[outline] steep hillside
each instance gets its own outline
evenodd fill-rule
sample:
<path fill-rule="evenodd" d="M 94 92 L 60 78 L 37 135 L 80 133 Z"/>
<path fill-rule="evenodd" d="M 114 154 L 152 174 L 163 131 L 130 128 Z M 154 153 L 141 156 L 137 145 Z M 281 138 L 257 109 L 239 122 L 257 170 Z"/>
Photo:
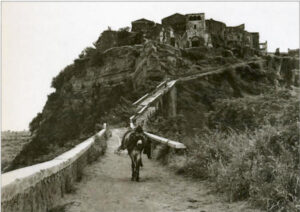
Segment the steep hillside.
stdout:
<path fill-rule="evenodd" d="M 64 68 L 53 80 L 51 85 L 56 91 L 50 94 L 42 112 L 38 114 L 30 123 L 30 130 L 32 134 L 32 141 L 24 147 L 20 154 L 16 157 L 6 171 L 48 160 L 69 149 L 95 132 L 95 130 L 99 130 L 104 122 L 111 124 L 127 124 L 128 118 L 132 113 L 131 103 L 152 89 L 165 78 L 175 78 L 187 74 L 206 70 L 207 68 L 220 67 L 224 64 L 238 62 L 237 58 L 230 56 L 226 58 L 221 57 L 223 50 L 213 51 L 206 48 L 194 48 L 187 50 L 181 50 L 168 45 L 162 44 L 152 41 L 148 41 L 144 44 L 141 44 L 115 47 L 108 49 L 101 47 L 101 38 L 96 48 L 90 47 L 86 48 L 73 63 Z M 119 45 L 124 44 L 119 41 Z"/>
<path fill-rule="evenodd" d="M 49 95 L 42 112 L 35 117 L 30 124 L 32 138 L 4 171 L 10 170 L 34 164 L 51 159 L 72 147 L 100 129 L 103 124 L 127 126 L 129 117 L 134 113 L 132 103 L 166 79 L 193 79 L 188 81 L 181 81 L 177 86 L 178 115 L 171 118 L 158 114 L 149 125 L 151 131 L 184 142 L 190 149 L 178 165 L 175 155 L 167 149 L 162 148 L 159 158 L 170 163 L 178 172 L 202 179 L 208 179 L 215 183 L 217 190 L 229 194 L 229 201 L 249 199 L 257 205 L 268 210 L 294 210 L 299 201 L 300 189 L 297 173 L 299 166 L 299 137 L 296 124 L 299 120 L 299 102 L 297 95 L 299 84 L 299 59 L 286 56 L 272 56 L 258 57 L 252 54 L 246 54 L 228 49 L 200 47 L 196 48 L 180 49 L 153 41 L 147 41 L 141 45 L 138 35 L 123 32 L 103 33 L 96 43 L 96 48 L 90 47 L 86 48 L 73 63 L 60 72 L 51 82 L 55 92 Z M 201 73 L 220 69 L 224 70 L 202 78 L 194 78 Z"/>
<path fill-rule="evenodd" d="M 225 194 L 229 201 L 248 200 L 254 205 L 268 211 L 298 211 L 300 190 L 299 165 L 300 146 L 299 139 L 299 96 L 300 92 L 299 85 L 299 59 L 288 57 L 266 57 L 264 63 L 251 63 L 234 69 L 230 68 L 221 74 L 192 80 L 187 82 L 183 82 L 177 87 L 178 99 L 178 115 L 172 119 L 160 116 L 152 120 L 150 127 L 153 132 L 185 143 L 189 150 L 187 154 L 179 156 L 168 149 L 163 149 L 160 154 L 159 159 L 173 167 L 178 173 L 194 177 L 198 179 L 211 181 L 218 192 Z"/>
<path fill-rule="evenodd" d="M 92 47 L 86 48 L 73 63 L 64 68 L 53 80 L 51 86 L 56 90 L 49 97 L 42 111 L 30 122 L 30 130 L 32 134 L 32 139 L 16 157 L 6 171 L 30 165 L 51 159 L 74 146 L 101 128 L 103 123 L 107 122 L 111 125 L 128 125 L 128 118 L 134 113 L 130 104 L 152 89 L 165 78 L 178 78 L 196 73 L 210 71 L 218 68 L 245 61 L 252 58 L 243 56 L 243 60 L 229 50 L 221 48 L 211 49 L 205 47 L 191 48 L 183 50 L 149 40 L 142 45 L 138 34 L 133 35 L 123 30 L 112 34 L 109 32 L 103 33 L 95 44 L 96 48 Z M 230 81 L 230 75 L 220 75 L 219 78 L 227 77 Z M 216 89 L 214 93 L 218 90 L 218 84 L 214 84 Z M 240 95 L 239 91 L 235 91 L 235 95 Z M 234 86 L 235 82 L 230 83 Z"/>

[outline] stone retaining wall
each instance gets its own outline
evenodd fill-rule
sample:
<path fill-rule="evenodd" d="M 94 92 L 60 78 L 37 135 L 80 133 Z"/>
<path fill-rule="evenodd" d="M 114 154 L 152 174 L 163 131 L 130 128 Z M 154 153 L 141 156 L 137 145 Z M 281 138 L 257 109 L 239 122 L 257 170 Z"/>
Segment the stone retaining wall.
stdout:
<path fill-rule="evenodd" d="M 72 184 L 81 179 L 83 170 L 86 165 L 92 161 L 96 160 L 103 151 L 103 139 L 107 139 L 108 135 L 108 131 L 105 125 L 103 130 L 96 134 L 100 137 L 100 142 L 94 142 L 94 136 L 79 144 L 72 149 L 66 152 L 50 161 L 19 169 L 2 174 L 1 195 L 1 211 L 6 212 L 46 212 L 57 205 L 59 201 L 64 195 L 72 190 Z"/>

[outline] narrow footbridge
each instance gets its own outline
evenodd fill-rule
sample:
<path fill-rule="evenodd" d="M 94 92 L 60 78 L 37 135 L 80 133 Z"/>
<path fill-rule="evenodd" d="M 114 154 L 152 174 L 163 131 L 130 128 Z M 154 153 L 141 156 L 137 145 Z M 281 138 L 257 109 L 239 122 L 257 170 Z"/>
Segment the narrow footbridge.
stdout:
<path fill-rule="evenodd" d="M 100 163 L 94 163 L 88 167 L 87 178 L 83 177 L 84 168 L 93 161 L 97 160 L 98 156 L 101 151 L 101 145 L 92 137 L 79 144 L 72 149 L 53 159 L 53 160 L 5 173 L 1 175 L 1 211 L 6 212 L 48 212 L 53 208 L 61 204 L 63 200 L 67 198 L 69 193 L 73 190 L 74 184 L 82 179 L 86 186 L 77 193 L 76 201 L 80 202 L 81 206 L 70 209 L 69 211 L 88 211 L 92 212 L 103 211 L 145 211 L 200 211 L 200 206 L 201 201 L 205 202 L 209 201 L 205 192 L 199 192 L 193 182 L 189 182 L 169 173 L 161 167 L 156 166 L 153 162 L 146 162 L 146 168 L 152 169 L 145 172 L 151 179 L 144 177 L 145 183 L 142 188 L 128 183 L 130 169 L 124 169 L 125 162 L 112 153 L 115 148 L 120 144 L 120 140 L 126 129 L 109 129 L 105 123 L 103 129 L 96 135 L 103 140 L 108 140 L 108 151 L 106 155 Z M 203 73 L 197 73 L 187 76 L 183 76 L 178 79 L 168 80 L 161 83 L 151 92 L 146 94 L 133 104 L 136 110 L 135 114 L 131 116 L 129 121 L 131 129 L 139 125 L 145 129 L 145 134 L 152 140 L 176 149 L 184 149 L 187 147 L 180 142 L 166 138 L 147 132 L 147 123 L 150 117 L 160 110 L 164 111 L 167 116 L 172 116 L 176 115 L 176 101 L 177 96 L 176 85 L 179 81 L 184 81 L 219 73 L 226 70 L 228 67 Z M 235 208 L 231 208 L 223 203 L 222 204 L 211 208 L 202 204 L 201 209 L 206 209 L 209 211 L 239 211 Z M 202 198 L 197 205 L 192 198 Z M 142 206 L 131 200 L 142 201 Z M 124 177 L 119 179 L 117 174 L 120 174 Z M 187 197 L 193 200 L 190 202 L 185 199 Z M 132 196 L 129 200 L 127 193 Z M 112 200 L 115 196 L 120 199 Z M 153 191 L 157 192 L 153 196 Z M 213 199 L 213 202 L 219 200 Z M 137 191 L 140 192 L 135 196 Z M 204 187 L 201 191 L 205 191 Z M 195 203 L 191 206 L 191 202 Z"/>
<path fill-rule="evenodd" d="M 72 185 L 82 178 L 83 168 L 96 159 L 99 152 L 99 145 L 93 137 L 87 140 L 79 144 L 75 147 L 50 161 L 19 169 L 2 174 L 1 197 L 1 210 L 7 212 L 47 212 L 58 204 L 61 198 L 72 189 Z M 133 129 L 136 123 L 146 127 L 146 123 L 148 119 L 157 110 L 150 111 L 159 98 L 170 93 L 177 80 L 163 82 L 150 94 L 146 95 L 134 103 L 137 110 L 136 114 L 129 119 L 130 125 Z M 110 130 L 105 123 L 102 129 L 97 135 L 102 139 L 106 139 L 114 144 L 108 142 L 109 151 L 112 152 L 112 147 L 116 149 L 121 140 L 122 134 L 126 130 L 117 130 Z M 150 139 L 177 149 L 183 149 L 187 148 L 182 143 L 168 139 L 146 132 L 145 133 Z M 119 165 L 117 164 L 112 164 L 110 170 Z M 82 211 L 98 211 L 86 209 Z M 139 208 L 133 211 L 140 211 Z M 113 132 L 118 132 L 116 136 Z M 109 138 L 113 136 L 113 141 Z M 118 157 L 114 154 L 113 158 Z M 117 169 L 121 170 L 121 166 Z M 119 210 L 111 210 L 114 211 L 121 211 Z"/>
<path fill-rule="evenodd" d="M 136 107 L 137 113 L 130 118 L 130 127 L 134 129 L 136 125 L 140 125 L 145 129 L 147 129 L 147 123 L 149 118 L 155 114 L 158 110 L 162 109 L 164 103 L 167 104 L 169 113 L 171 116 L 176 114 L 176 89 L 175 85 L 178 80 L 172 80 L 168 81 L 164 81 L 158 85 L 154 91 L 145 95 L 132 104 Z M 146 136 L 147 136 L 152 140 L 156 141 L 169 146 L 176 149 L 186 149 L 185 145 L 177 141 L 174 141 L 145 131 Z"/>

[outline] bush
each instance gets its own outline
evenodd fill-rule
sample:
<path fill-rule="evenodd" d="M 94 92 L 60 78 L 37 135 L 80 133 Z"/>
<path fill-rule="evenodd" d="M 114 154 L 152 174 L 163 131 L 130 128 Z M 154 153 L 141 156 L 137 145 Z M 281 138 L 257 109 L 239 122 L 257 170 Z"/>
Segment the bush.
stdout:
<path fill-rule="evenodd" d="M 102 52 L 98 50 L 90 57 L 89 65 L 92 66 L 98 66 L 98 67 L 103 65 L 104 63 L 104 59 L 103 59 L 104 57 Z"/>
<path fill-rule="evenodd" d="M 100 147 L 100 155 L 102 155 L 106 152 L 107 146 L 107 140 L 104 138 L 102 138 L 97 135 L 94 136 L 94 141 L 96 145 Z"/>
<path fill-rule="evenodd" d="M 129 31 L 129 27 L 125 28 L 123 28 L 119 29 L 118 33 L 117 34 L 117 46 L 131 45 L 130 44 L 130 39 L 131 33 Z"/>
<path fill-rule="evenodd" d="M 181 52 L 182 56 L 191 60 L 197 61 L 198 60 L 203 60 L 207 58 L 206 55 L 208 51 L 208 49 L 206 48 L 190 48 L 192 49 L 185 50 L 181 50 Z"/>
<path fill-rule="evenodd" d="M 298 174 L 300 149 L 299 148 L 299 133 L 295 130 L 295 126 L 291 126 L 284 128 L 266 125 L 261 129 L 254 132 L 247 131 L 239 134 L 234 131 L 227 133 L 222 133 L 217 131 L 211 132 L 205 136 L 198 137 L 188 156 L 186 164 L 181 168 L 181 172 L 200 179 L 207 179 L 215 183 L 217 191 L 227 194 L 229 201 L 234 201 L 248 199 L 255 205 L 263 208 L 269 211 L 281 211 L 285 209 L 292 211 L 296 209 L 296 205 L 300 203 L 299 199 L 300 191 L 300 178 Z"/>
<path fill-rule="evenodd" d="M 157 153 L 156 159 L 160 161 L 161 161 L 162 164 L 167 164 L 168 162 L 168 158 L 171 151 L 170 147 L 167 145 L 160 145 L 156 147 L 158 148 Z"/>
<path fill-rule="evenodd" d="M 72 65 L 69 65 L 62 70 L 57 76 L 53 78 L 51 86 L 52 87 L 58 90 L 59 89 L 61 88 L 64 82 L 68 81 L 72 77 L 72 73 L 74 69 L 74 64 L 70 64 Z"/>
<path fill-rule="evenodd" d="M 190 130 L 178 125 L 177 119 L 164 120 L 158 117 L 151 125 L 155 133 L 184 142 L 189 149 L 182 165 L 178 163 L 174 166 L 179 174 L 183 174 L 203 180 L 208 180 L 215 184 L 216 191 L 220 192 L 227 196 L 229 201 L 249 200 L 253 205 L 268 211 L 297 211 L 296 206 L 300 204 L 300 178 L 299 174 L 300 162 L 299 121 L 299 99 L 291 95 L 289 90 L 285 89 L 272 90 L 268 88 L 261 95 L 241 98 L 219 98 L 212 101 L 214 106 L 209 111 L 203 106 L 196 104 L 201 99 L 199 95 L 184 92 L 179 93 L 185 97 L 179 97 L 185 107 L 178 105 L 182 113 L 187 114 L 186 110 L 192 111 L 194 118 L 181 117 L 188 120 L 185 125 L 189 125 L 189 128 L 199 127 L 195 135 L 185 134 Z M 163 150 L 160 154 L 162 161 L 169 163 L 171 158 L 179 158 L 171 151 Z M 207 93 L 205 89 L 200 89 L 195 85 L 189 89 L 192 89 Z M 202 120 L 203 124 L 199 126 L 201 121 L 191 124 L 193 118 Z M 202 111 L 203 117 L 196 114 L 197 109 Z M 208 120 L 206 128 L 204 119 Z"/>
<path fill-rule="evenodd" d="M 34 119 L 30 122 L 29 127 L 30 132 L 32 133 L 37 129 L 39 128 L 40 124 L 40 123 L 42 120 L 42 113 L 38 113 L 35 118 L 32 118 Z"/>
<path fill-rule="evenodd" d="M 209 124 L 210 128 L 225 130 L 232 128 L 238 130 L 243 130 L 248 129 L 253 130 L 260 126 L 264 124 L 269 124 L 273 125 L 281 123 L 283 124 L 296 123 L 299 119 L 298 115 L 299 111 L 299 101 L 294 101 L 297 99 L 291 96 L 289 91 L 285 89 L 282 90 L 274 91 L 271 90 L 262 95 L 249 98 L 240 98 L 224 100 L 220 100 L 216 102 L 215 111 L 212 111 L 209 116 Z"/>

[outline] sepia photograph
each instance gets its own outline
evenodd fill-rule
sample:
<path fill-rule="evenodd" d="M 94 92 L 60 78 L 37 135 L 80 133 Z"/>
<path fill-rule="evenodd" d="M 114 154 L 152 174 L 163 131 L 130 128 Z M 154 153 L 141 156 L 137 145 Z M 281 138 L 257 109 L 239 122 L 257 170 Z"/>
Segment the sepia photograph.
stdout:
<path fill-rule="evenodd" d="M 264 212 L 300 212 L 300 131 L 299 1 L 168 1 L 8 1 L 1 1 L 1 212 Z"/>

